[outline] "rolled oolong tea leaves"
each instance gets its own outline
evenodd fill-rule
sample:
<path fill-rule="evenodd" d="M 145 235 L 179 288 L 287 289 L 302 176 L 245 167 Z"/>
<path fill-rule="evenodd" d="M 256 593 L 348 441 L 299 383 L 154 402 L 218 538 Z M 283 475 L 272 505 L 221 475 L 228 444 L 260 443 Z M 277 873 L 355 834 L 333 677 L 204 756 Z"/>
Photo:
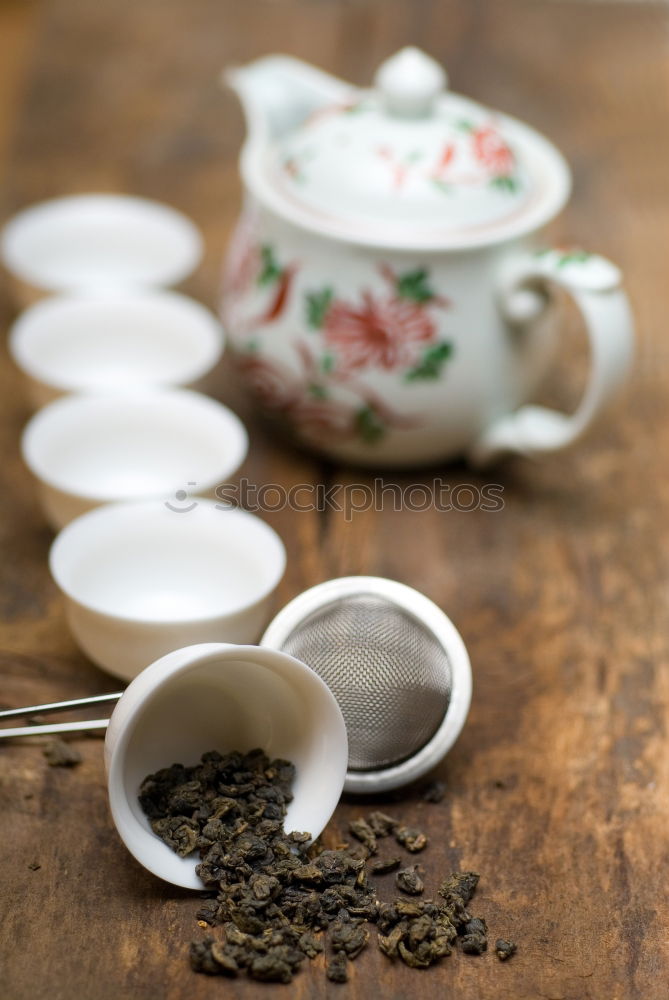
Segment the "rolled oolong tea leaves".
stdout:
<path fill-rule="evenodd" d="M 52 738 L 43 746 L 42 753 L 50 767 L 73 767 L 81 763 L 82 759 L 81 753 L 74 747 L 65 741 L 58 738 Z"/>
<path fill-rule="evenodd" d="M 366 820 L 361 818 L 349 822 L 349 832 L 368 850 L 369 854 L 376 854 L 378 849 L 377 846 L 377 837 L 373 829 Z"/>
<path fill-rule="evenodd" d="M 382 875 L 394 871 L 399 868 L 402 859 L 398 856 L 395 856 L 384 859 L 376 859 L 370 862 L 369 867 L 369 871 L 374 875 Z"/>
<path fill-rule="evenodd" d="M 487 949 L 486 925 L 484 921 L 472 916 L 467 909 L 479 880 L 478 872 L 457 872 L 452 874 L 440 885 L 439 894 L 444 902 L 399 900 L 381 907 L 378 920 L 379 947 L 389 958 L 398 958 L 411 968 L 425 968 L 451 954 L 455 940 L 460 940 L 462 950 L 467 954 L 480 954 Z"/>
<path fill-rule="evenodd" d="M 475 917 L 465 924 L 464 933 L 461 939 L 461 945 L 462 949 L 465 953 L 479 955 L 487 950 L 487 927 L 485 921 L 479 918 Z"/>
<path fill-rule="evenodd" d="M 429 803 L 437 804 L 443 801 L 446 793 L 446 786 L 444 782 L 434 780 L 425 785 L 421 790 L 420 794 L 423 801 Z"/>
<path fill-rule="evenodd" d="M 443 900 L 442 909 L 456 929 L 462 934 L 466 933 L 465 929 L 472 917 L 466 908 L 475 892 L 480 877 L 478 873 L 470 872 L 457 872 L 451 874 L 441 885 L 438 891 Z"/>
<path fill-rule="evenodd" d="M 496 940 L 495 945 L 495 951 L 500 961 L 506 961 L 514 955 L 517 949 L 516 943 L 502 938 Z"/>
<path fill-rule="evenodd" d="M 411 853 L 416 853 L 423 850 L 427 845 L 428 841 L 425 834 L 415 829 L 404 826 L 400 826 L 395 829 L 394 833 L 397 843 Z"/>
<path fill-rule="evenodd" d="M 378 922 L 379 937 L 378 942 L 380 950 L 391 959 L 398 958 L 408 966 L 414 968 L 425 968 L 451 954 L 453 943 L 457 936 L 457 930 L 441 906 L 430 901 L 413 901 L 397 900 L 393 903 L 381 905 Z"/>
<path fill-rule="evenodd" d="M 305 832 L 285 832 L 282 825 L 291 799 L 295 768 L 288 760 L 270 760 L 261 749 L 244 753 L 205 753 L 197 766 L 175 764 L 145 778 L 138 798 L 155 834 L 183 858 L 197 851 L 201 858 L 196 870 L 210 896 L 202 900 L 196 915 L 199 925 L 218 929 L 216 935 L 191 942 L 190 963 L 195 972 L 233 977 L 244 973 L 256 981 L 289 983 L 305 962 L 327 950 L 326 977 L 339 984 L 348 981 L 351 964 L 367 946 L 370 925 L 377 924 L 379 950 L 413 968 L 422 969 L 450 954 L 458 938 L 463 951 L 484 951 L 485 923 L 466 910 L 480 877 L 474 872 L 455 872 L 439 888 L 440 901 L 400 898 L 382 905 L 367 880 L 366 860 L 378 850 L 377 840 L 392 836 L 410 854 L 424 849 L 427 836 L 378 811 L 353 821 L 348 829 L 358 844 L 328 851 Z M 396 874 L 402 892 L 421 893 L 424 885 L 414 866 Z M 369 869 L 374 875 L 395 870 L 401 865 L 400 857 L 370 860 Z"/>
<path fill-rule="evenodd" d="M 348 969 L 349 961 L 345 952 L 337 952 L 328 961 L 326 967 L 326 977 L 331 981 L 337 983 L 344 983 L 348 981 Z"/>
<path fill-rule="evenodd" d="M 400 825 L 399 821 L 392 817 L 380 811 L 375 811 L 369 814 L 367 822 L 377 838 L 382 838 L 391 835 Z"/>
<path fill-rule="evenodd" d="M 211 927 L 223 927 L 223 939 L 208 937 L 191 945 L 191 965 L 196 972 L 234 976 L 245 970 L 252 979 L 288 983 L 305 959 L 312 959 L 324 949 L 318 934 L 331 926 L 329 941 L 334 954 L 345 956 L 330 963 L 338 981 L 346 974 L 347 962 L 363 949 L 370 935 L 364 924 L 375 921 L 378 907 L 374 891 L 367 886 L 364 860 L 351 857 L 345 850 L 329 851 L 312 845 L 309 832 L 284 833 L 283 822 L 292 795 L 293 765 L 284 760 L 271 760 L 259 749 L 246 754 L 204 753 L 200 764 L 190 767 L 176 764 L 147 777 L 140 788 L 140 801 L 154 832 L 182 857 L 198 850 L 201 860 L 196 870 L 205 888 L 217 893 L 201 903 L 196 918 Z"/>
<path fill-rule="evenodd" d="M 396 874 L 395 881 L 398 889 L 403 892 L 410 895 L 421 895 L 424 890 L 424 884 L 415 866 L 401 870 Z"/>
<path fill-rule="evenodd" d="M 330 930 L 330 944 L 334 953 L 343 952 L 351 959 L 355 959 L 366 945 L 369 939 L 369 931 L 360 924 L 349 920 L 345 922 L 338 920 L 333 923 Z"/>

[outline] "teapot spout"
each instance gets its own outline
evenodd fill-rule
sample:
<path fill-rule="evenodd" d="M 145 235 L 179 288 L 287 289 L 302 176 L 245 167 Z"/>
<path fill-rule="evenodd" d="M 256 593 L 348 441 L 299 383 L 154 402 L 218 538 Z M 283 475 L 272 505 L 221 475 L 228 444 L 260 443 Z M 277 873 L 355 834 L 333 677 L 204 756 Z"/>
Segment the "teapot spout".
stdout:
<path fill-rule="evenodd" d="M 222 81 L 234 90 L 242 104 L 251 141 L 274 139 L 298 126 L 310 115 L 321 108 L 349 100 L 354 89 L 348 84 L 295 58 L 281 55 L 273 55 L 261 58 L 245 66 L 227 68 L 222 75 Z"/>

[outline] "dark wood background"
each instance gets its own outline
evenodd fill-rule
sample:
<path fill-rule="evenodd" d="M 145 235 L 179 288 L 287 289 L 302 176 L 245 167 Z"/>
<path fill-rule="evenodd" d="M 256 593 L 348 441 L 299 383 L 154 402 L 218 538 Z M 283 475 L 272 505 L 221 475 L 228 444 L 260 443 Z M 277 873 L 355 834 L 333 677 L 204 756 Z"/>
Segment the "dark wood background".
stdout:
<path fill-rule="evenodd" d="M 36 745 L 0 746 L 0 992 L 6 1000 L 67 1000 L 279 995 L 301 997 L 457 997 L 461 1000 L 665 1000 L 669 973 L 668 895 L 669 749 L 666 728 L 669 687 L 668 279 L 669 253 L 669 7 L 649 4 L 458 0 L 51 0 L 5 3 L 0 4 L 0 187 L 4 216 L 33 200 L 79 190 L 122 190 L 163 199 L 191 214 L 207 235 L 207 260 L 187 289 L 211 305 L 216 299 L 220 258 L 240 201 L 236 165 L 243 125 L 235 100 L 216 85 L 221 65 L 272 51 L 289 51 L 361 84 L 369 81 L 378 61 L 408 41 L 424 46 L 447 65 L 454 88 L 524 118 L 552 136 L 575 168 L 575 196 L 549 235 L 604 252 L 624 267 L 638 320 L 640 349 L 631 386 L 585 443 L 543 462 L 516 461 L 481 479 L 459 465 L 431 471 L 451 483 L 494 481 L 504 486 L 505 509 L 497 513 L 364 513 L 347 525 L 341 516 L 285 512 L 268 518 L 284 536 L 291 558 L 277 606 L 308 585 L 341 574 L 368 572 L 397 578 L 426 592 L 454 618 L 469 648 L 476 676 L 470 722 L 439 772 L 449 789 L 442 805 L 425 805 L 410 791 L 394 810 L 426 828 L 432 844 L 422 857 L 430 884 L 459 864 L 482 872 L 476 911 L 486 916 L 493 936 L 508 935 L 520 944 L 512 962 L 456 955 L 425 973 L 394 967 L 371 946 L 356 964 L 348 987 L 327 984 L 318 961 L 286 988 L 194 977 L 187 966 L 187 945 L 194 930 L 195 899 L 160 883 L 134 863 L 115 835 L 108 812 L 100 740 L 80 739 L 84 762 L 72 771 L 48 768 Z M 116 684 L 85 661 L 66 632 L 61 603 L 47 572 L 48 534 L 18 452 L 18 437 L 27 415 L 17 374 L 3 352 L 0 364 L 2 502 L 0 584 L 2 702 L 11 706 L 114 689 Z M 252 447 L 244 473 L 256 481 L 352 483 L 360 474 L 323 465 L 270 444 L 222 373 L 219 391 L 249 422 Z M 583 377 L 582 347 L 571 323 L 561 353 L 562 398 L 574 398 Z M 333 819 L 333 836 L 362 806 L 346 800 Z M 6 294 L 0 304 L 5 327 L 13 314 Z"/>

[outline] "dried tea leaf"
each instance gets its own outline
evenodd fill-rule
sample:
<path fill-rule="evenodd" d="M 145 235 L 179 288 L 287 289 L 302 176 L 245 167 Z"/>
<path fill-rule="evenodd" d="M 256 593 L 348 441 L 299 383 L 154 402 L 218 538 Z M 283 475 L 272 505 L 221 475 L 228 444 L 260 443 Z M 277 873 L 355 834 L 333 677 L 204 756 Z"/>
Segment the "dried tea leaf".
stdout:
<path fill-rule="evenodd" d="M 400 825 L 398 820 L 380 811 L 374 811 L 368 815 L 367 823 L 376 837 L 381 838 L 388 836 Z"/>
<path fill-rule="evenodd" d="M 438 891 L 441 896 L 448 901 L 454 898 L 458 898 L 465 906 L 469 903 L 476 889 L 480 877 L 478 873 L 474 872 L 454 872 L 447 879 L 443 881 Z"/>
<path fill-rule="evenodd" d="M 400 919 L 419 917 L 425 913 L 425 904 L 419 901 L 410 901 L 399 898 L 395 900 L 394 905 Z"/>
<path fill-rule="evenodd" d="M 329 980 L 336 983 L 344 983 L 348 981 L 348 968 L 349 960 L 344 952 L 340 951 L 329 958 L 326 968 L 326 975 Z"/>
<path fill-rule="evenodd" d="M 404 826 L 398 826 L 394 832 L 395 838 L 398 843 L 411 853 L 416 853 L 424 849 L 428 843 L 428 839 L 426 835 L 416 829 Z"/>
<path fill-rule="evenodd" d="M 467 923 L 464 928 L 464 934 L 487 934 L 487 926 L 486 922 L 483 918 L 473 917 Z"/>
<path fill-rule="evenodd" d="M 401 863 L 401 859 L 399 856 L 395 856 L 384 859 L 378 859 L 371 862 L 369 866 L 370 872 L 375 875 L 381 875 L 396 870 Z"/>
<path fill-rule="evenodd" d="M 424 914 L 411 921 L 408 928 L 407 943 L 412 949 L 416 949 L 422 942 L 432 939 L 435 933 L 435 921 L 428 914 Z"/>
<path fill-rule="evenodd" d="M 410 950 L 402 940 L 398 946 L 398 955 L 406 965 L 413 968 L 427 968 L 431 963 L 431 958 L 429 954 L 418 954 Z"/>
<path fill-rule="evenodd" d="M 377 854 L 377 842 L 375 833 L 367 821 L 361 818 L 350 821 L 348 827 L 350 833 L 372 854 Z"/>
<path fill-rule="evenodd" d="M 362 925 L 349 923 L 342 923 L 338 921 L 331 926 L 330 941 L 332 948 L 335 953 L 342 951 L 351 959 L 355 958 L 367 944 L 369 937 L 369 933 Z"/>
<path fill-rule="evenodd" d="M 220 966 L 223 973 L 228 975 L 235 976 L 239 970 L 239 966 L 234 957 L 234 952 L 224 944 L 219 942 L 214 942 L 211 946 L 211 956 L 216 963 Z"/>
<path fill-rule="evenodd" d="M 197 845 L 199 829 L 196 823 L 187 816 L 170 816 L 165 818 L 151 821 L 151 826 L 154 833 L 158 836 L 181 857 L 186 857 L 194 851 Z"/>
<path fill-rule="evenodd" d="M 300 935 L 297 945 L 304 953 L 308 957 L 312 959 L 322 952 L 324 948 L 322 941 L 313 934 L 307 931 Z"/>
<path fill-rule="evenodd" d="M 322 871 L 324 880 L 329 884 L 341 884 L 345 883 L 347 876 L 357 877 L 357 873 L 364 867 L 364 861 L 352 859 L 345 851 L 330 851 L 324 850 L 315 861 L 316 866 Z"/>
<path fill-rule="evenodd" d="M 202 904 L 196 912 L 196 919 L 210 925 L 217 923 L 217 918 L 219 909 L 219 905 L 218 901 L 214 899 L 210 899 L 203 902 Z"/>
<path fill-rule="evenodd" d="M 224 968 L 213 957 L 212 950 L 214 943 L 214 939 L 210 937 L 199 941 L 192 941 L 190 947 L 190 961 L 193 971 L 210 975 L 215 975 L 226 974 Z"/>
<path fill-rule="evenodd" d="M 349 856 L 357 860 L 366 861 L 370 856 L 370 851 L 362 844 L 358 842 L 352 845 L 341 848 L 346 850 Z"/>
<path fill-rule="evenodd" d="M 455 930 L 453 927 L 454 934 L 452 938 L 450 934 L 446 929 L 437 925 L 435 928 L 434 940 L 431 942 L 431 946 L 433 961 L 438 961 L 441 957 L 446 957 L 452 953 L 452 944 L 456 934 Z"/>
<path fill-rule="evenodd" d="M 379 934 L 377 939 L 379 948 L 384 954 L 391 958 L 397 957 L 399 944 L 405 932 L 403 926 L 396 926 L 389 934 L 384 936 Z"/>
<path fill-rule="evenodd" d="M 480 955 L 487 950 L 487 939 L 484 935 L 476 934 L 466 934 L 461 939 L 461 949 L 467 954 Z"/>
<path fill-rule="evenodd" d="M 260 874 L 252 875 L 249 881 L 249 887 L 256 900 L 268 900 L 273 898 L 277 895 L 281 888 L 281 884 L 275 876 Z"/>
<path fill-rule="evenodd" d="M 500 938 L 495 941 L 495 951 L 498 957 L 501 961 L 505 961 L 514 955 L 517 950 L 517 945 L 512 941 Z"/>
<path fill-rule="evenodd" d="M 424 802 L 438 804 L 444 799 L 447 790 L 445 782 L 434 780 L 425 785 L 421 790 L 421 797 Z"/>
<path fill-rule="evenodd" d="M 72 767 L 77 765 L 82 762 L 82 757 L 78 750 L 63 740 L 56 738 L 51 738 L 42 750 L 43 755 L 51 767 Z"/>
<path fill-rule="evenodd" d="M 398 889 L 410 895 L 420 895 L 424 890 L 424 884 L 417 871 L 415 866 L 401 870 L 396 874 L 395 881 Z"/>
<path fill-rule="evenodd" d="M 485 921 L 480 918 L 473 917 L 463 927 L 464 933 L 461 942 L 462 949 L 465 953 L 479 955 L 487 950 L 487 927 Z"/>
<path fill-rule="evenodd" d="M 293 879 L 297 881 L 312 883 L 322 883 L 324 879 L 323 871 L 315 864 L 297 866 L 292 872 Z"/>
<path fill-rule="evenodd" d="M 248 968 L 248 976 L 259 981 L 288 983 L 292 980 L 293 970 L 280 954 L 273 950 L 264 955 L 260 954 L 254 958 Z"/>

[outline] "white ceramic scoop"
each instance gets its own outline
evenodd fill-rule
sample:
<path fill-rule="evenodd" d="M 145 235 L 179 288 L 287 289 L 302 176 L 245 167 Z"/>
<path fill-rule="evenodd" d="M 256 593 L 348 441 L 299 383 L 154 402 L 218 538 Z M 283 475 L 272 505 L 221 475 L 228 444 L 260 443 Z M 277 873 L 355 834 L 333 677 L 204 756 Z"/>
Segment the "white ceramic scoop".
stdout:
<path fill-rule="evenodd" d="M 208 643 L 174 651 L 149 666 L 127 688 L 112 715 L 104 745 L 111 810 L 118 831 L 128 849 L 143 866 L 161 878 L 185 888 L 203 889 L 195 871 L 197 857 L 181 858 L 153 834 L 138 800 L 138 790 L 144 777 L 174 762 L 195 765 L 206 750 L 249 750 L 260 746 L 269 756 L 287 759 L 296 765 L 296 777 L 284 829 L 306 831 L 318 837 L 329 820 L 341 795 L 347 766 L 347 733 L 340 709 L 324 682 L 304 664 L 285 653 L 257 647 Z"/>

